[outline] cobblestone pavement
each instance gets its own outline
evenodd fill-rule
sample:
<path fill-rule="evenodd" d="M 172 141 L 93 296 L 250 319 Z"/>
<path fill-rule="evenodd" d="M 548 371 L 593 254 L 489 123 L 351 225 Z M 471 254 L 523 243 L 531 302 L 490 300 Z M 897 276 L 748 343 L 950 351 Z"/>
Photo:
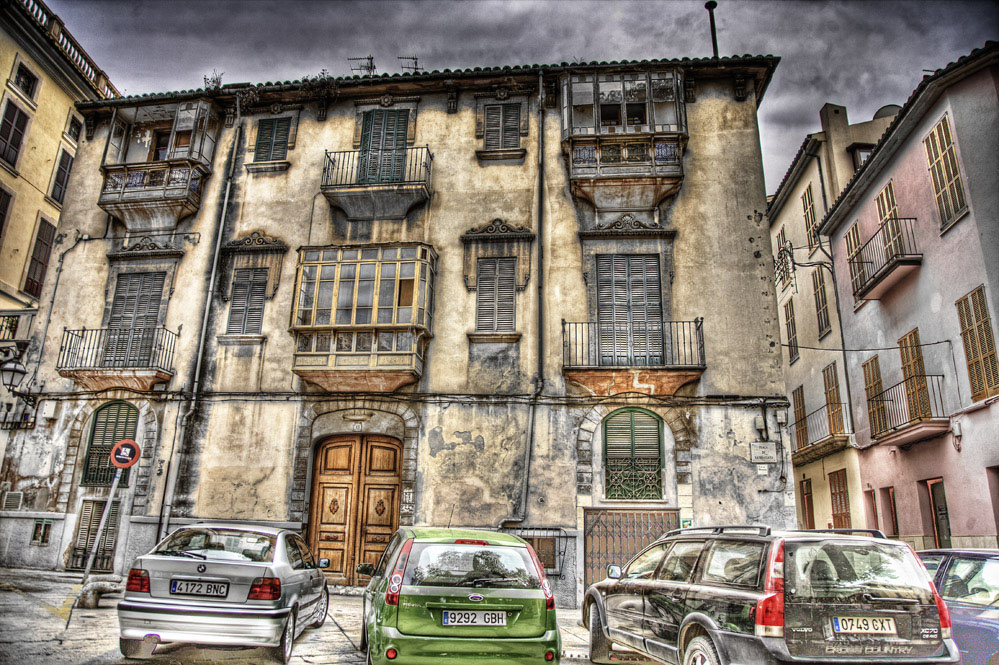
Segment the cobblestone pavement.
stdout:
<path fill-rule="evenodd" d="M 0 665 L 95 665 L 135 663 L 122 657 L 118 649 L 118 625 L 115 607 L 121 596 L 105 596 L 97 609 L 74 609 L 69 630 L 64 629 L 70 608 L 79 590 L 80 575 L 47 571 L 0 568 Z M 354 648 L 360 637 L 360 598 L 356 596 L 332 596 L 329 617 L 323 628 L 305 631 L 296 642 L 292 662 L 296 665 L 319 663 L 334 665 L 359 664 L 364 663 L 364 656 Z M 147 662 L 153 665 L 181 665 L 222 662 L 227 665 L 248 665 L 272 662 L 263 649 L 206 649 L 177 645 L 165 645 L 158 648 L 153 658 Z M 588 633 L 580 624 L 579 610 L 563 609 L 558 611 L 564 649 L 563 663 L 588 663 Z"/>

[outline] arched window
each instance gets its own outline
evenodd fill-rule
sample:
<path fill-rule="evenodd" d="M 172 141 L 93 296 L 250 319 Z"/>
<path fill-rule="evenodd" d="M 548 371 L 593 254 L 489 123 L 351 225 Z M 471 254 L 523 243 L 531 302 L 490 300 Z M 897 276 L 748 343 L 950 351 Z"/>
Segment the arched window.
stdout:
<path fill-rule="evenodd" d="M 605 498 L 610 499 L 657 500 L 662 499 L 662 421 L 655 415 L 647 411 L 629 408 L 616 411 L 603 421 L 603 437 Z"/>
<path fill-rule="evenodd" d="M 115 443 L 122 439 L 135 439 L 139 409 L 125 402 L 113 402 L 100 408 L 93 416 L 83 474 L 82 485 L 91 486 L 110 486 L 116 469 L 110 464 L 110 452 Z M 120 485 L 127 485 L 129 470 L 123 470 Z"/>

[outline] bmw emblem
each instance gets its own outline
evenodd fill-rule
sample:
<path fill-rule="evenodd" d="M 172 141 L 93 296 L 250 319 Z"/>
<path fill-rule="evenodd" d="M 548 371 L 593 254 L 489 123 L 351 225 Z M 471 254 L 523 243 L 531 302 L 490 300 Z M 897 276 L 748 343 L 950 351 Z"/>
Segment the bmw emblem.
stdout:
<path fill-rule="evenodd" d="M 483 600 L 484 596 L 480 594 L 472 594 L 468 596 L 468 599 L 473 602 L 479 602 Z"/>
<path fill-rule="evenodd" d="M 199 564 L 196 570 L 200 573 L 204 573 L 206 570 L 206 566 L 203 564 Z"/>

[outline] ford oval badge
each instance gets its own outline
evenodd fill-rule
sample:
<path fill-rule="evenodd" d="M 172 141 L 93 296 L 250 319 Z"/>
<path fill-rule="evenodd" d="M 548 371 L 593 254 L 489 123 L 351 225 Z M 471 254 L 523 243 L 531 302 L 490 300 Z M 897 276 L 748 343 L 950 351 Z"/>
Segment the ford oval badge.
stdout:
<path fill-rule="evenodd" d="M 203 564 L 199 564 L 196 570 L 200 573 L 204 573 L 206 570 L 206 566 Z"/>
<path fill-rule="evenodd" d="M 479 602 L 483 600 L 484 598 L 485 597 L 479 594 L 470 594 L 468 597 L 469 600 L 473 602 Z"/>

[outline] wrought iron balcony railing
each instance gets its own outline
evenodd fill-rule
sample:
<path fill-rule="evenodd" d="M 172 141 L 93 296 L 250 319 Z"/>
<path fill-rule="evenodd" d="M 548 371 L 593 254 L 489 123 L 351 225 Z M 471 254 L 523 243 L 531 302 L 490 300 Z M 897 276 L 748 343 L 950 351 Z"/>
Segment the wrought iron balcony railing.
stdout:
<path fill-rule="evenodd" d="M 884 222 L 878 230 L 849 260 L 854 295 L 858 298 L 869 295 L 871 291 L 902 263 L 912 265 L 920 262 L 922 255 L 917 248 L 914 228 L 917 218 L 890 218 Z"/>
<path fill-rule="evenodd" d="M 118 369 L 155 369 L 171 373 L 177 334 L 162 327 L 119 329 L 115 328 L 64 330 L 62 342 L 57 363 L 57 369 L 66 370 L 93 369 L 97 370 Z"/>
<path fill-rule="evenodd" d="M 388 150 L 361 150 L 327 151 L 325 161 L 321 185 L 323 189 L 372 185 L 404 184 L 429 186 L 433 156 L 427 146 Z"/>
<path fill-rule="evenodd" d="M 825 441 L 835 436 L 850 434 L 845 417 L 846 404 L 842 403 L 825 404 L 820 408 L 792 423 L 789 429 L 793 438 L 793 450 L 797 451 Z"/>
<path fill-rule="evenodd" d="M 896 384 L 869 399 L 869 411 L 871 415 L 871 438 L 879 438 L 911 425 L 932 420 L 946 419 L 948 417 L 944 407 L 942 387 L 943 375 L 914 375 Z"/>
<path fill-rule="evenodd" d="M 704 367 L 705 361 L 703 330 L 703 319 L 699 318 L 693 321 L 654 321 L 639 323 L 596 322 L 562 322 L 563 342 L 563 366 L 570 368 L 627 367 L 677 368 Z"/>
<path fill-rule="evenodd" d="M 203 163 L 192 159 L 180 158 L 160 161 L 102 166 L 104 173 L 104 183 L 99 202 L 104 204 L 117 202 L 177 198 L 191 196 L 196 200 L 200 200 L 203 184 L 210 172 Z"/>

